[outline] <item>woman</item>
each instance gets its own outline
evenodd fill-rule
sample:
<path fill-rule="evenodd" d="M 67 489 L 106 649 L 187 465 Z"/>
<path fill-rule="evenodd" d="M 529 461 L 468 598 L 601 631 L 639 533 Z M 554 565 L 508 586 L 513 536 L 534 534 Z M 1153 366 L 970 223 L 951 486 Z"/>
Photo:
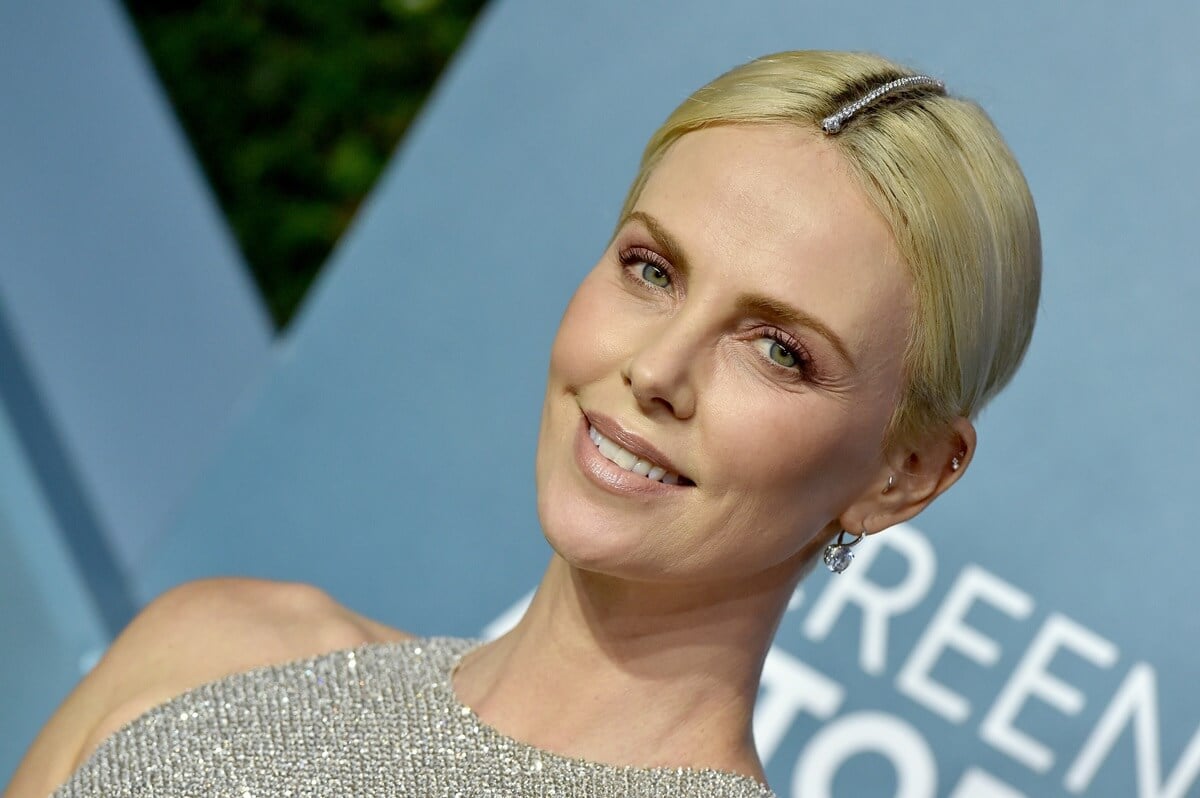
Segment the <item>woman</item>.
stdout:
<path fill-rule="evenodd" d="M 8 793 L 12 797 L 55 795 L 770 795 L 750 732 L 760 668 L 789 596 L 818 556 L 836 571 L 850 565 L 858 539 L 913 517 L 964 474 L 976 447 L 971 418 L 1015 373 L 1032 332 L 1039 288 L 1040 248 L 1035 211 L 1022 175 L 986 115 L 972 103 L 946 96 L 941 84 L 868 54 L 797 52 L 770 56 L 733 70 L 691 96 L 651 139 L 611 243 L 570 303 L 554 343 L 537 454 L 538 515 L 555 554 L 527 614 L 513 631 L 489 645 L 446 639 L 417 640 L 341 608 L 313 588 L 242 580 L 211 580 L 182 586 L 157 599 L 131 624 L 35 740 Z"/>

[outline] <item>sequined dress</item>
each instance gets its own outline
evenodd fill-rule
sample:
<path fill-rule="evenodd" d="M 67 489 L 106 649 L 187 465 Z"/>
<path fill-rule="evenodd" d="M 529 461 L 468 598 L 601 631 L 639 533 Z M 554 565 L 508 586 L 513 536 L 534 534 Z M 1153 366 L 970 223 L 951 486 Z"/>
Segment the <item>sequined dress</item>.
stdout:
<path fill-rule="evenodd" d="M 615 767 L 559 756 L 519 742 L 486 725 L 456 697 L 449 681 L 456 663 L 477 642 L 446 637 L 370 645 L 234 674 L 196 688 L 153 708 L 108 737 L 52 798 L 107 798 L 208 796 L 236 798 L 311 798 L 317 796 L 465 798 L 547 796 L 560 798 L 616 796 L 774 798 L 770 790 L 749 777 L 712 770 Z"/>

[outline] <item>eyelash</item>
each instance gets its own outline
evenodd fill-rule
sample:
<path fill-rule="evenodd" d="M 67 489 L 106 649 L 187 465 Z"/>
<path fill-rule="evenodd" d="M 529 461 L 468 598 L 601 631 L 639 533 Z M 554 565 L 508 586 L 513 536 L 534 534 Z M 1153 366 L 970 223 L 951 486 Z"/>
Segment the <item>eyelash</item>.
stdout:
<path fill-rule="evenodd" d="M 632 246 L 620 251 L 619 260 L 623 267 L 624 273 L 629 277 L 629 267 L 640 263 L 651 264 L 663 270 L 674 284 L 676 274 L 667 260 L 651 250 L 638 246 Z M 642 285 L 648 284 L 639 277 L 631 277 L 635 282 Z"/>
<path fill-rule="evenodd" d="M 805 347 L 794 337 L 782 330 L 771 328 L 760 332 L 762 336 L 774 341 L 788 351 L 796 359 L 797 364 L 791 367 L 783 366 L 765 357 L 768 364 L 781 371 L 795 376 L 795 378 L 810 381 L 814 375 L 813 361 Z"/>
<path fill-rule="evenodd" d="M 808 381 L 812 379 L 814 374 L 813 361 L 808 351 L 795 337 L 775 327 L 758 331 L 760 336 L 774 341 L 788 351 L 797 361 L 797 365 L 789 367 L 776 363 L 769 358 L 762 357 L 770 367 L 797 380 Z M 622 273 L 625 278 L 641 289 L 659 291 L 664 289 L 647 282 L 639 275 L 632 274 L 630 267 L 640 264 L 649 264 L 661 269 L 674 284 L 676 277 L 675 271 L 667 260 L 653 251 L 641 246 L 630 246 L 619 251 L 618 259 L 622 267 Z"/>

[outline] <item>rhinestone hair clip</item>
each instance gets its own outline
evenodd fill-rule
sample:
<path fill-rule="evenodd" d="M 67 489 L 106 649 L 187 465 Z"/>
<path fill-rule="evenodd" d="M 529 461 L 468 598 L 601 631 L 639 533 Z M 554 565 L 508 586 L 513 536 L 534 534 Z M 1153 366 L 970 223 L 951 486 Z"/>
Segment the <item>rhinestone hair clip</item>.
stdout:
<path fill-rule="evenodd" d="M 821 125 L 823 131 L 827 134 L 834 134 L 840 131 L 845 123 L 862 110 L 878 102 L 890 94 L 913 87 L 928 87 L 939 93 L 945 93 L 945 84 L 941 81 L 926 75 L 913 75 L 891 81 L 875 88 L 857 100 L 845 105 L 835 113 L 823 119 Z"/>

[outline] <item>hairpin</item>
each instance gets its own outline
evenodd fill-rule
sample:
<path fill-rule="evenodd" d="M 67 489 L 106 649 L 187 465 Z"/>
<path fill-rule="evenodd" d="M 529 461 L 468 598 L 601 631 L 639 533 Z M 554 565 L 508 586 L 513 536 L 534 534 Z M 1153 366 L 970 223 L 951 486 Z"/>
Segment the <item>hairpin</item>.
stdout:
<path fill-rule="evenodd" d="M 926 75 L 913 75 L 894 80 L 877 87 L 858 99 L 843 106 L 838 111 L 822 120 L 821 127 L 826 134 L 834 134 L 840 131 L 845 123 L 862 110 L 878 102 L 889 94 L 913 87 L 928 87 L 939 93 L 945 93 L 945 84 L 941 81 Z"/>

